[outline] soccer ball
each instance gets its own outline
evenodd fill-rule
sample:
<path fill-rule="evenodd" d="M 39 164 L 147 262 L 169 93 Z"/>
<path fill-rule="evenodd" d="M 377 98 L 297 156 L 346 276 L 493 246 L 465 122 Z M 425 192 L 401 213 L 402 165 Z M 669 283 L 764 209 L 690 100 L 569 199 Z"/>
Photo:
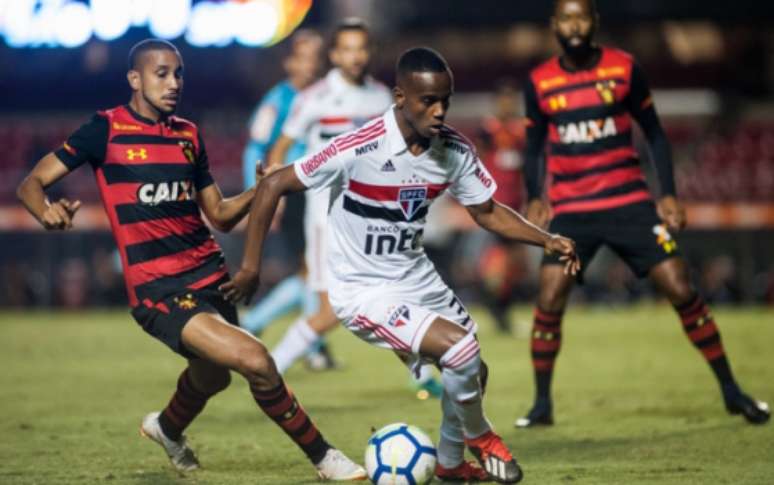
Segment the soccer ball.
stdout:
<path fill-rule="evenodd" d="M 404 423 L 395 423 L 386 426 L 375 432 L 369 439 L 365 454 L 365 465 L 371 482 L 377 485 L 416 485 L 429 483 L 433 479 L 436 463 L 436 450 L 430 438 L 418 428 Z"/>

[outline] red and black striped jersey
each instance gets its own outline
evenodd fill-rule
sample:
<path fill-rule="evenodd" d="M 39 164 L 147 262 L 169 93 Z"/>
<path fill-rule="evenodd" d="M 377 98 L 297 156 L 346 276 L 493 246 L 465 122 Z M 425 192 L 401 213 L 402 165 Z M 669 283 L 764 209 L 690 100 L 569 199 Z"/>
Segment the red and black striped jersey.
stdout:
<path fill-rule="evenodd" d="M 213 183 L 204 145 L 195 123 L 173 116 L 157 123 L 139 115 L 126 105 L 94 114 L 90 121 L 75 131 L 55 154 L 71 170 L 87 162 L 93 167 L 101 196 L 121 258 L 130 304 L 133 308 L 141 303 L 149 306 L 184 288 L 202 288 L 226 275 L 224 256 L 201 217 L 195 194 Z"/>
<path fill-rule="evenodd" d="M 652 199 L 632 139 L 633 115 L 639 122 L 640 114 L 652 107 L 650 93 L 641 70 L 627 52 L 602 46 L 597 64 L 590 68 L 572 72 L 563 66 L 558 55 L 533 70 L 525 87 L 525 95 L 529 138 L 539 138 L 540 150 L 545 149 L 546 169 L 549 180 L 548 197 L 555 214 L 604 210 Z"/>

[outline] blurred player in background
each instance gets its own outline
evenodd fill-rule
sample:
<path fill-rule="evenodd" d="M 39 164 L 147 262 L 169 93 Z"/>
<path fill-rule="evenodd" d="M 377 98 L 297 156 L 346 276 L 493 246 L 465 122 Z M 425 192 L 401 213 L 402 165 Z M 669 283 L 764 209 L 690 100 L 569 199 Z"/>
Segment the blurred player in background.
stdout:
<path fill-rule="evenodd" d="M 223 298 L 218 287 L 229 280 L 222 251 L 201 217 L 200 209 L 213 227 L 228 232 L 245 216 L 255 193 L 254 187 L 232 198 L 224 198 L 210 173 L 207 153 L 196 124 L 173 115 L 181 99 L 183 87 L 183 61 L 177 49 L 168 41 L 149 39 L 136 44 L 130 51 L 127 78 L 133 94 L 128 104 L 100 112 L 70 136 L 61 148 L 43 157 L 19 186 L 18 197 L 45 229 L 69 230 L 81 202 L 62 199 L 50 204 L 43 190 L 83 164 L 91 164 L 121 257 L 132 314 L 141 328 L 189 361 L 177 384 L 177 388 L 165 410 L 148 414 L 141 424 L 141 433 L 161 445 L 176 468 L 182 472 L 199 468 L 198 460 L 182 434 L 211 398 L 230 384 L 232 370 L 247 379 L 252 396 L 264 413 L 278 424 L 309 458 L 323 479 L 365 479 L 365 471 L 327 443 L 278 374 L 270 354 L 259 340 L 238 327 L 236 307 Z"/>
<path fill-rule="evenodd" d="M 500 437 L 495 434 L 482 409 L 487 369 L 481 358 L 475 323 L 453 291 L 444 283 L 422 247 L 422 236 L 429 206 L 447 189 L 480 226 L 506 238 L 539 246 L 560 254 L 568 273 L 578 269 L 571 240 L 546 233 L 492 198 L 497 185 L 479 161 L 473 144 L 444 122 L 453 92 L 453 77 L 447 62 L 435 51 L 425 48 L 413 48 L 401 55 L 396 68 L 395 106 L 359 130 L 337 137 L 317 152 L 269 176 L 260 186 L 261 197 L 256 197 L 251 210 L 242 268 L 224 288 L 227 298 L 234 302 L 253 293 L 257 287 L 264 239 L 279 198 L 287 192 L 336 188 L 329 219 L 331 225 L 328 251 L 331 304 L 348 329 L 370 344 L 402 354 L 412 369 L 428 361 L 440 366 L 443 383 L 442 416 L 436 475 L 443 480 L 460 481 L 494 480 L 503 483 L 516 483 L 523 477 L 520 467 Z M 465 445 L 477 459 L 483 469 L 464 460 Z"/>
<path fill-rule="evenodd" d="M 686 222 L 683 208 L 676 198 L 670 145 L 659 121 L 643 71 L 627 52 L 594 44 L 599 17 L 593 0 L 557 0 L 551 24 L 563 52 L 533 70 L 525 86 L 526 112 L 529 119 L 525 169 L 529 202 L 527 215 L 530 221 L 543 227 L 550 220 L 549 230 L 566 235 L 576 241 L 578 254 L 585 269 L 601 245 L 607 245 L 627 263 L 638 277 L 648 277 L 673 305 L 691 342 L 703 355 L 718 380 L 727 411 L 732 414 L 742 414 L 750 423 L 765 423 L 769 418 L 768 404 L 756 401 L 741 391 L 733 375 L 712 314 L 690 281 L 688 269 L 670 232 L 682 229 Z M 571 288 L 582 276 L 567 275 L 554 255 L 545 255 L 540 274 L 540 292 L 536 308 L 531 346 L 536 385 L 536 401 L 527 416 L 516 421 L 516 427 L 553 423 L 552 403 L 550 391 L 554 364 L 561 345 L 561 322 Z M 649 143 L 661 191 L 655 203 L 646 183 L 632 140 L 633 119 L 639 124 Z M 545 149 L 550 185 L 548 189 L 549 207 L 542 199 L 542 175 L 539 163 Z"/>
<path fill-rule="evenodd" d="M 497 85 L 494 98 L 495 104 L 494 114 L 483 119 L 479 128 L 477 139 L 482 161 L 497 183 L 496 200 L 516 211 L 522 211 L 526 197 L 523 190 L 522 155 L 526 143 L 525 118 L 520 115 L 520 101 L 514 85 L 506 80 Z M 481 255 L 480 270 L 483 282 L 482 289 L 484 300 L 494 319 L 498 330 L 503 333 L 511 333 L 511 324 L 508 313 L 515 289 L 525 276 L 527 265 L 527 254 L 525 245 L 506 240 L 496 239 L 494 244 L 490 244 Z"/>
<path fill-rule="evenodd" d="M 358 18 L 349 18 L 342 21 L 333 32 L 329 54 L 333 67 L 325 77 L 300 93 L 294 102 L 291 113 L 269 157 L 269 170 L 274 171 L 287 157 L 287 152 L 293 144 L 302 141 L 306 143 L 308 152 L 316 152 L 334 137 L 358 127 L 370 120 L 379 117 L 392 103 L 389 89 L 368 74 L 372 46 L 368 25 Z M 336 327 L 339 321 L 328 302 L 326 277 L 327 229 L 328 210 L 332 195 L 329 188 L 305 192 L 306 208 L 304 222 L 306 237 L 306 260 L 309 286 L 319 294 L 319 309 L 314 315 L 301 317 L 290 328 L 272 353 L 279 371 L 283 373 L 315 344 L 324 333 Z M 439 385 L 432 377 L 432 371 L 428 366 L 419 378 L 420 384 L 436 395 L 440 395 Z"/>
<path fill-rule="evenodd" d="M 256 164 L 267 162 L 269 152 L 279 137 L 297 93 L 314 82 L 320 72 L 322 39 L 315 31 L 299 30 L 290 39 L 291 52 L 284 60 L 283 67 L 289 77 L 275 86 L 263 97 L 249 121 L 249 138 L 243 154 L 243 177 L 246 188 L 254 185 Z M 291 254 L 300 256 L 301 268 L 299 272 L 281 281 L 250 310 L 244 315 L 242 326 L 255 335 L 260 335 L 267 326 L 289 312 L 302 306 L 305 314 L 312 314 L 317 308 L 317 295 L 306 289 L 306 269 L 303 259 L 304 245 L 304 233 L 302 223 L 304 212 L 304 195 L 294 194 L 283 198 L 280 228 L 283 243 Z M 301 157 L 307 148 L 301 139 L 288 149 L 284 163 L 289 163 Z M 325 353 L 308 354 L 308 361 L 312 367 L 332 367 L 333 363 Z"/>

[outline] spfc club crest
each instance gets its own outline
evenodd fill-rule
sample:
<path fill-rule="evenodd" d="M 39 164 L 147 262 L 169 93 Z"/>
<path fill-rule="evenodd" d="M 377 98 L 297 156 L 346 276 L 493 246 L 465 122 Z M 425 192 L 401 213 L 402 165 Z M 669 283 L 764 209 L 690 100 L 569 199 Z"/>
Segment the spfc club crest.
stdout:
<path fill-rule="evenodd" d="M 178 142 L 178 143 L 182 150 L 184 155 L 189 163 L 195 163 L 195 157 L 194 144 L 189 140 L 182 140 Z"/>
<path fill-rule="evenodd" d="M 411 220 L 427 198 L 427 187 L 407 187 L 399 189 L 398 198 L 398 202 L 406 220 Z"/>
<path fill-rule="evenodd" d="M 388 321 L 388 324 L 393 327 L 400 327 L 404 326 L 409 323 L 410 319 L 410 315 L 409 308 L 405 305 L 401 305 L 391 316 Z"/>

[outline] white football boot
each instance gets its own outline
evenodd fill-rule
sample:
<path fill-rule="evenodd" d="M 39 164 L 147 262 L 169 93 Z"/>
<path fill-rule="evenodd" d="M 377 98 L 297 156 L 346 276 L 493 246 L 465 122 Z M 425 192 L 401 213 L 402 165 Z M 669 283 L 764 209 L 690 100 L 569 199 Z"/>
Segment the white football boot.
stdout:
<path fill-rule="evenodd" d="M 173 441 L 165 435 L 159 423 L 159 412 L 153 412 L 144 417 L 140 430 L 141 435 L 150 439 L 162 446 L 169 458 L 173 466 L 179 471 L 184 472 L 195 470 L 200 467 L 199 462 L 191 448 L 187 446 L 185 436 L 181 436 L 179 440 Z"/>
<path fill-rule="evenodd" d="M 366 470 L 361 466 L 351 460 L 339 450 L 334 448 L 329 448 L 324 457 L 319 463 L 315 465 L 318 475 L 321 480 L 339 481 L 348 481 L 365 480 L 367 476 Z"/>

